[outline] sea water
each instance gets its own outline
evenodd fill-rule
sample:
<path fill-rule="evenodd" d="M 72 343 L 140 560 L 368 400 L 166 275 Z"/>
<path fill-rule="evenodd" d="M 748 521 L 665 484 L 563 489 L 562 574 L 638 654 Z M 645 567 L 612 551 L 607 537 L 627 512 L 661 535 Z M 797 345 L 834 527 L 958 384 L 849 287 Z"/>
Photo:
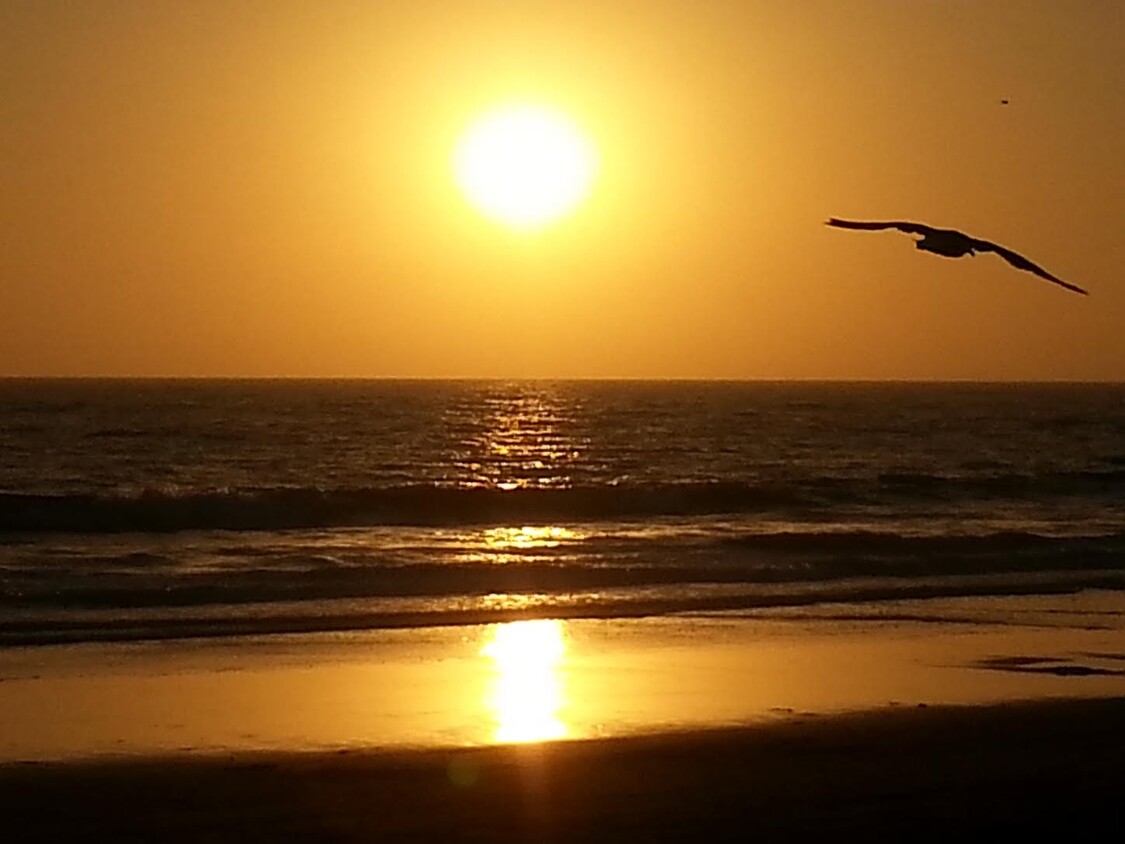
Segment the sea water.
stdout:
<path fill-rule="evenodd" d="M 0 645 L 456 624 L 528 617 L 605 617 L 876 601 L 1125 588 L 1125 385 L 653 382 L 20 380 L 0 380 Z"/>

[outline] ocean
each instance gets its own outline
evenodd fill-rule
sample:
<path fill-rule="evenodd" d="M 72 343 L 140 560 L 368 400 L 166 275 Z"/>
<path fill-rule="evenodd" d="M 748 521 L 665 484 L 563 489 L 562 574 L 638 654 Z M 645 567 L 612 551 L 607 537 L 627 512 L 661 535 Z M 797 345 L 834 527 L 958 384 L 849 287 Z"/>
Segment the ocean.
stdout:
<path fill-rule="evenodd" d="M 139 640 L 480 623 L 531 617 L 624 617 L 979 595 L 1052 594 L 1125 587 L 1125 385 L 694 382 L 8 380 L 0 380 L 0 645 Z"/>

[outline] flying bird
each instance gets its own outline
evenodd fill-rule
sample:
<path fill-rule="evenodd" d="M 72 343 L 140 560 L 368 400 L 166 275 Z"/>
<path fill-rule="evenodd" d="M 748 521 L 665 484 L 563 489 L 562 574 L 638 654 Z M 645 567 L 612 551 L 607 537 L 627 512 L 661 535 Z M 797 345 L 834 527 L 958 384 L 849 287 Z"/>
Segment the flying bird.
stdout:
<path fill-rule="evenodd" d="M 851 221 L 829 218 L 827 225 L 847 229 L 870 230 L 896 229 L 905 233 L 922 236 L 915 243 L 916 248 L 948 257 L 956 258 L 983 252 L 994 252 L 1018 269 L 1025 270 L 1074 292 L 1088 296 L 1088 291 L 1059 279 L 1026 258 L 1006 248 L 991 242 L 974 238 L 955 230 L 935 228 L 924 224 L 900 221 L 879 222 Z"/>

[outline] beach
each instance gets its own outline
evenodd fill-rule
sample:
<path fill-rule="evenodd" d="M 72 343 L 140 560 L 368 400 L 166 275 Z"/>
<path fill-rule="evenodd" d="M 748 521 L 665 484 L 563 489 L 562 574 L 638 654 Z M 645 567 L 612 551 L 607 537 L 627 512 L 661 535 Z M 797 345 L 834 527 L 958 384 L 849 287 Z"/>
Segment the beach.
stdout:
<path fill-rule="evenodd" d="M 1124 474 L 1120 446 L 1125 393 L 1116 385 L 1013 385 L 397 382 L 104 382 L 0 382 L 0 799 L 11 840 L 239 841 L 502 840 L 546 841 L 910 836 L 998 829 L 1093 831 L 1118 825 L 1125 670 Z"/>
<path fill-rule="evenodd" d="M 177 760 L 164 759 L 0 767 L 0 800 L 6 834 L 21 842 L 67 840 L 259 841 L 465 840 L 470 841 L 656 841 L 797 839 L 828 833 L 851 841 L 878 836 L 923 836 L 1008 832 L 1117 837 L 1123 825 L 1121 795 L 1125 782 L 1125 701 L 1118 699 L 979 707 L 906 709 L 742 728 L 628 738 L 441 751 L 236 755 Z"/>
<path fill-rule="evenodd" d="M 923 705 L 988 706 L 1015 700 L 1125 696 L 1125 597 L 1120 592 L 1087 590 L 1069 595 L 984 597 L 819 605 L 745 612 L 691 613 L 636 619 L 531 619 L 505 623 L 305 634 L 19 647 L 0 649 L 0 761 L 17 762 L 235 753 L 428 749 L 564 739 L 577 740 L 694 730 Z"/>
<path fill-rule="evenodd" d="M 1125 308 L 1122 167 L 1125 1 L 628 2 L 0 2 L 0 842 L 630 842 L 1125 839 Z"/>
<path fill-rule="evenodd" d="M 14 841 L 67 840 L 96 830 L 102 840 L 230 841 L 503 840 L 696 840 L 833 833 L 847 837 L 1004 829 L 1110 830 L 1121 822 L 1120 789 L 1125 783 L 1125 606 L 1118 592 L 1085 592 L 1070 596 L 865 604 L 729 615 L 527 622 L 342 635 L 12 648 L 3 652 L 0 713 L 5 724 L 0 799 Z"/>

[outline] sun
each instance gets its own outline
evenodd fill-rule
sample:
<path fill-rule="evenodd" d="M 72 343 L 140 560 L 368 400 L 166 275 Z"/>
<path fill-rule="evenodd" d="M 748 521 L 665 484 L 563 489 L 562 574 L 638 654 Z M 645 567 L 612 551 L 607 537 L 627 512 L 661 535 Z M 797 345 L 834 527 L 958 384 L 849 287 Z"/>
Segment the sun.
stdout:
<path fill-rule="evenodd" d="M 516 229 L 536 230 L 571 213 L 590 193 L 596 168 L 596 154 L 593 146 L 575 123 L 562 113 L 540 106 L 520 105 L 499 108 L 484 114 L 469 126 L 460 138 L 454 151 L 453 166 L 457 183 L 471 204 L 484 214 Z"/>

